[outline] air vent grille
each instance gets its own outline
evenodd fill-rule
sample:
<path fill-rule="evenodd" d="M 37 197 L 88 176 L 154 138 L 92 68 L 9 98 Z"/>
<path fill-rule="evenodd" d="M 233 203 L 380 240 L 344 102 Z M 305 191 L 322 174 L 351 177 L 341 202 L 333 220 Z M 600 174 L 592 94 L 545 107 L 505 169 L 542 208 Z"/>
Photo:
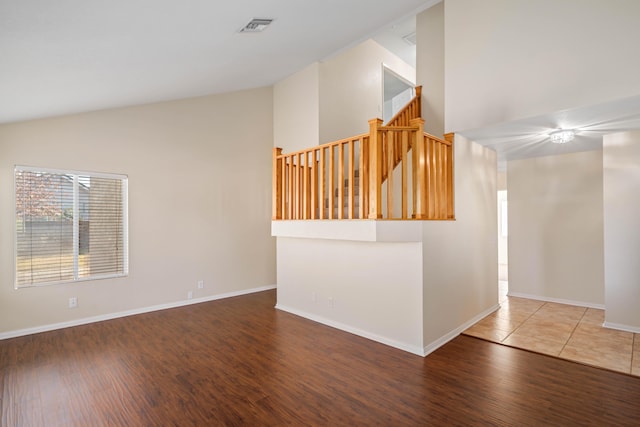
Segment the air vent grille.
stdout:
<path fill-rule="evenodd" d="M 239 32 L 250 32 L 254 33 L 257 32 L 261 32 L 267 28 L 273 21 L 273 19 L 261 18 L 254 18 L 246 25 Z"/>
<path fill-rule="evenodd" d="M 404 41 L 410 45 L 416 46 L 416 33 L 414 32 L 411 33 L 406 35 L 402 37 Z"/>

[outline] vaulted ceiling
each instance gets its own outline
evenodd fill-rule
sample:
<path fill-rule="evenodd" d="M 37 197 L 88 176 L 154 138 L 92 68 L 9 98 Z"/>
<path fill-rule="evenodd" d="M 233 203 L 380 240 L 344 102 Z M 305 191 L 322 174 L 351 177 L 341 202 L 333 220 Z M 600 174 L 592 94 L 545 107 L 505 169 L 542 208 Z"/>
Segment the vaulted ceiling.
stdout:
<path fill-rule="evenodd" d="M 224 2 L 208 0 L 68 0 L 47 1 L 37 0 L 0 0 L 0 123 L 240 90 L 273 84 L 313 62 L 324 59 L 375 34 L 381 29 L 437 2 L 433 0 L 241 0 Z M 273 18 L 273 22 L 263 33 L 238 33 L 253 18 Z"/>

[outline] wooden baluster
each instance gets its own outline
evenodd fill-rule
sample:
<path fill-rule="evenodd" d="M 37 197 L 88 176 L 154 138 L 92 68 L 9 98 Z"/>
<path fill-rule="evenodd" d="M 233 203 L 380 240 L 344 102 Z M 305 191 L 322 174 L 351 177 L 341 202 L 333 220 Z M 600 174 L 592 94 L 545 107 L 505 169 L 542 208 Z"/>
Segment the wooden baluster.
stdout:
<path fill-rule="evenodd" d="M 325 210 L 326 187 L 326 176 L 325 153 L 326 148 L 322 147 L 320 150 L 319 170 L 320 170 L 319 174 L 320 186 L 320 200 L 319 219 L 325 219 L 325 215 L 324 208 Z"/>
<path fill-rule="evenodd" d="M 447 201 L 446 187 L 445 164 L 446 166 L 445 157 L 445 150 L 446 146 L 442 143 L 438 143 L 439 149 L 439 165 L 438 170 L 439 178 L 438 176 L 440 197 L 438 217 L 441 219 L 446 219 Z"/>
<path fill-rule="evenodd" d="M 382 119 L 373 119 L 369 121 L 370 126 L 369 143 L 369 163 L 370 167 L 369 174 L 369 210 L 368 219 L 378 219 L 382 218 L 381 195 L 382 173 L 382 143 L 378 129 L 382 124 Z"/>
<path fill-rule="evenodd" d="M 393 218 L 393 189 L 394 181 L 393 176 L 395 155 L 394 157 L 395 139 L 395 132 L 391 131 L 384 131 L 382 133 L 387 141 L 387 151 L 388 149 L 387 157 L 387 218 L 389 219 Z"/>
<path fill-rule="evenodd" d="M 288 199 L 289 205 L 288 209 L 289 214 L 287 219 L 293 219 L 293 210 L 295 207 L 295 199 L 294 195 L 295 191 L 295 180 L 294 178 L 295 166 L 293 163 L 293 156 L 289 156 L 289 167 L 288 165 L 289 171 L 289 192 Z"/>
<path fill-rule="evenodd" d="M 369 181 L 368 172 L 368 163 L 367 158 L 368 150 L 367 137 L 363 137 L 359 142 L 359 183 L 360 187 L 359 192 L 359 219 L 365 219 L 365 212 L 368 213 L 368 185 Z"/>
<path fill-rule="evenodd" d="M 329 219 L 334 219 L 335 198 L 334 194 L 335 184 L 335 167 L 334 162 L 335 154 L 335 145 L 331 145 L 329 148 L 329 196 L 328 194 L 329 202 Z"/>
<path fill-rule="evenodd" d="M 454 164 L 453 153 L 454 133 L 449 133 L 444 135 L 444 139 L 451 144 L 447 148 L 447 162 L 445 166 L 447 173 L 447 185 L 448 189 L 447 194 L 447 218 L 451 219 L 455 218 L 454 211 L 454 204 L 455 200 L 454 195 Z"/>
<path fill-rule="evenodd" d="M 338 213 L 338 219 L 344 219 L 344 188 L 345 184 L 344 171 L 344 144 L 341 143 L 337 145 L 339 151 L 338 156 Z"/>
<path fill-rule="evenodd" d="M 355 140 L 350 140 L 348 143 L 348 219 L 354 219 L 354 201 L 355 197 L 354 192 L 355 187 L 354 183 L 355 179 L 355 167 L 354 165 L 355 161 L 354 150 Z"/>
<path fill-rule="evenodd" d="M 288 219 L 294 219 L 293 214 L 294 209 L 295 205 L 294 197 L 295 185 L 295 175 L 293 156 L 289 156 L 288 173 L 289 173 L 288 188 Z"/>
<path fill-rule="evenodd" d="M 433 161 L 432 165 L 434 180 L 434 206 L 433 219 L 440 219 L 441 200 L 442 201 L 440 172 L 441 170 L 441 161 L 440 157 L 441 149 L 440 151 L 441 145 L 438 141 L 432 140 L 433 148 L 434 146 L 433 155 Z"/>
<path fill-rule="evenodd" d="M 300 219 L 301 199 L 300 195 L 301 193 L 301 179 L 300 172 L 301 154 L 296 154 L 298 155 L 294 155 L 295 161 L 295 180 L 294 203 L 294 219 Z"/>
<path fill-rule="evenodd" d="M 408 140 L 409 138 L 408 131 L 404 130 L 402 133 L 401 159 L 402 177 L 402 192 L 401 196 L 402 204 L 402 219 L 408 219 L 408 196 L 407 192 L 408 186 L 408 163 L 407 159 L 408 151 Z"/>
<path fill-rule="evenodd" d="M 427 161 L 425 150 L 424 120 L 420 118 L 410 120 L 410 125 L 416 128 L 414 142 L 414 148 L 416 159 L 415 165 L 416 169 L 412 170 L 415 177 L 414 181 L 417 186 L 417 209 L 414 204 L 414 210 L 416 219 L 427 219 L 427 206 L 428 200 L 425 176 L 425 172 Z"/>
<path fill-rule="evenodd" d="M 287 198 L 288 194 L 287 191 L 288 171 L 287 162 L 287 158 L 283 156 L 281 162 L 282 160 L 282 171 L 281 190 L 282 198 L 281 203 L 282 203 L 281 207 L 281 211 L 283 219 L 287 219 Z"/>
<path fill-rule="evenodd" d="M 296 197 L 295 198 L 296 190 L 296 169 L 295 160 L 296 156 L 291 154 L 290 159 L 290 178 L 291 176 L 290 185 L 290 208 L 291 214 L 289 219 L 295 219 L 295 211 L 296 207 L 295 203 Z"/>
<path fill-rule="evenodd" d="M 437 169 L 438 177 L 438 219 L 445 219 L 447 216 L 447 204 L 444 181 L 444 144 L 438 141 L 438 171 Z"/>
<path fill-rule="evenodd" d="M 281 191 L 282 169 L 282 159 L 278 158 L 282 155 L 282 148 L 275 147 L 272 151 L 272 220 L 277 220 L 282 219 L 281 204 L 282 195 Z"/>
<path fill-rule="evenodd" d="M 311 159 L 312 164 L 310 169 L 311 177 L 311 219 L 317 219 L 318 197 L 318 180 L 317 173 L 318 175 L 317 160 L 317 150 L 313 148 Z"/>
<path fill-rule="evenodd" d="M 437 196 L 437 144 L 433 139 L 429 138 L 428 159 L 427 166 L 428 164 L 429 188 L 428 192 L 429 198 L 429 211 L 428 209 L 430 219 L 435 219 L 437 216 L 437 208 L 436 204 L 438 199 Z"/>
<path fill-rule="evenodd" d="M 381 169 L 381 183 L 382 181 L 383 183 L 386 178 L 386 169 L 387 165 L 386 156 L 387 155 L 386 142 L 385 138 L 382 137 L 382 132 L 378 130 L 379 134 L 379 139 L 378 141 L 381 147 L 381 157 L 380 161 L 382 166 Z"/>
<path fill-rule="evenodd" d="M 417 140 L 414 134 L 412 132 L 411 137 L 411 142 L 410 140 L 412 155 L 412 218 L 417 220 L 418 209 L 419 205 L 418 196 L 417 171 L 418 171 L 419 151 Z"/>
<path fill-rule="evenodd" d="M 309 161 L 308 152 L 303 152 L 305 153 L 300 155 L 303 160 L 300 165 L 302 176 L 302 190 L 301 194 L 302 198 L 302 206 L 301 219 L 309 219 L 308 213 L 309 203 L 308 197 L 309 189 L 309 177 L 308 173 L 309 165 Z"/>
<path fill-rule="evenodd" d="M 428 188 L 427 192 L 428 196 L 428 219 L 436 219 L 436 211 L 437 195 L 436 170 L 437 166 L 435 158 L 436 146 L 435 142 L 430 138 L 426 138 L 427 144 L 427 176 Z"/>

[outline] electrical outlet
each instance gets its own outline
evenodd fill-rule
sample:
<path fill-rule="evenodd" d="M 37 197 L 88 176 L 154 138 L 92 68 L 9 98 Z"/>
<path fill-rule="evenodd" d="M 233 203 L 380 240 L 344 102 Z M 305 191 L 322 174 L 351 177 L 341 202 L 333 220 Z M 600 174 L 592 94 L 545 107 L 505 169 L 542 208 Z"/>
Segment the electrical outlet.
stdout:
<path fill-rule="evenodd" d="M 187 297 L 188 299 L 192 299 L 193 297 L 193 291 L 188 291 Z"/>
<path fill-rule="evenodd" d="M 197 284 L 197 288 L 199 289 L 203 289 L 204 285 L 204 280 L 198 280 Z"/>
<path fill-rule="evenodd" d="M 77 297 L 70 297 L 68 303 L 68 307 L 71 308 L 76 308 L 78 304 Z"/>
<path fill-rule="evenodd" d="M 333 309 L 334 307 L 334 301 L 333 297 L 329 297 L 328 300 L 328 305 L 330 309 Z"/>

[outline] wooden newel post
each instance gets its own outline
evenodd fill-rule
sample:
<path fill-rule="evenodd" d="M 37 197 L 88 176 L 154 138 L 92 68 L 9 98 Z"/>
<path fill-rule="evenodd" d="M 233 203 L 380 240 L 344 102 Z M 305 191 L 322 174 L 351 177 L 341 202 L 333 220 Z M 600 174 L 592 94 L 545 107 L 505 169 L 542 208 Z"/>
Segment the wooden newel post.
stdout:
<path fill-rule="evenodd" d="M 451 144 L 446 149 L 447 157 L 447 161 L 445 166 L 447 191 L 448 196 L 447 207 L 447 219 L 454 219 L 455 217 L 454 211 L 455 207 L 455 200 L 454 169 L 454 151 L 453 149 L 455 137 L 455 133 L 448 133 L 443 136 L 445 140 Z"/>
<path fill-rule="evenodd" d="M 369 210 L 368 219 L 378 219 L 382 218 L 382 194 L 381 190 L 382 184 L 382 142 L 379 136 L 379 129 L 382 125 L 382 120 L 378 118 L 369 121 L 370 128 L 369 143 L 369 162 L 370 166 L 369 175 Z"/>
<path fill-rule="evenodd" d="M 419 102 L 417 102 L 416 109 L 416 116 L 421 118 L 422 117 L 421 104 L 422 86 L 416 86 L 415 89 L 415 97 L 418 98 Z"/>
<path fill-rule="evenodd" d="M 413 173 L 416 179 L 414 181 L 417 187 L 417 200 L 415 200 L 414 213 L 416 219 L 427 219 L 428 207 L 428 198 L 426 180 L 427 164 L 426 147 L 424 141 L 424 121 L 421 117 L 410 120 L 410 126 L 417 128 L 415 132 L 414 149 L 413 155 L 416 156 L 415 166 Z"/>
<path fill-rule="evenodd" d="M 282 153 L 282 148 L 275 147 L 273 148 L 272 169 L 272 220 L 277 220 L 282 219 L 282 195 L 281 191 L 282 187 L 283 171 L 282 165 L 283 161 L 278 158 Z"/>

